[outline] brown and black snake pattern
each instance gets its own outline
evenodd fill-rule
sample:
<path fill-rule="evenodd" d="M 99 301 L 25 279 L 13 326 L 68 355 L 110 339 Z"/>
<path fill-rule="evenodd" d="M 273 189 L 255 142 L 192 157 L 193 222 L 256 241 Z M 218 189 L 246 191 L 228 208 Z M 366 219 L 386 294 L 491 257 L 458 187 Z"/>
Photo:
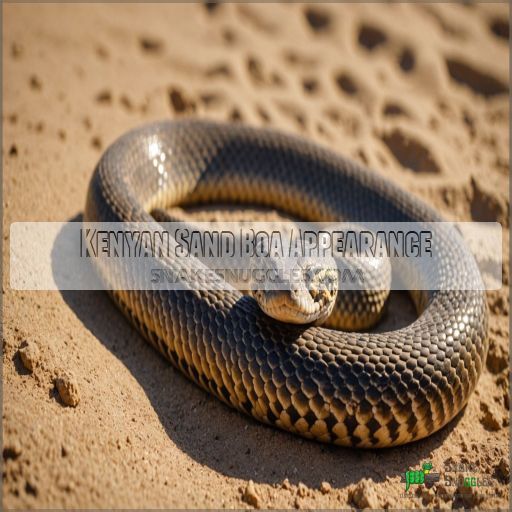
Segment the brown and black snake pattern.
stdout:
<path fill-rule="evenodd" d="M 484 291 L 417 291 L 412 294 L 419 316 L 411 325 L 386 334 L 343 332 L 320 327 L 287 325 L 265 316 L 253 299 L 235 291 L 116 291 L 111 292 L 112 298 L 144 336 L 188 377 L 226 403 L 266 423 L 320 441 L 355 447 L 383 447 L 401 444 L 428 436 L 446 424 L 462 409 L 476 385 L 487 354 L 487 308 Z M 177 204 L 191 204 L 211 202 L 259 203 L 311 221 L 397 222 L 442 220 L 432 209 L 360 165 L 305 140 L 274 131 L 188 120 L 149 125 L 124 135 L 106 151 L 99 162 L 89 188 L 84 221 L 152 221 L 151 210 Z M 472 266 L 461 263 L 461 238 L 446 233 L 436 270 L 443 281 L 464 273 L 470 282 L 480 279 Z M 98 268 L 100 275 L 115 290 L 115 279 L 110 270 Z"/>

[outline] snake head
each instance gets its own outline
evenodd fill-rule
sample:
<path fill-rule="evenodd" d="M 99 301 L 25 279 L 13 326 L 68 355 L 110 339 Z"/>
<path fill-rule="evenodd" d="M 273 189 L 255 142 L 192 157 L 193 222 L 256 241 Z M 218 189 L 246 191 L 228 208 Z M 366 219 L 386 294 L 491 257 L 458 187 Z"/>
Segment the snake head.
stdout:
<path fill-rule="evenodd" d="M 300 259 L 297 265 L 300 272 L 293 274 L 299 277 L 290 281 L 288 289 L 263 289 L 255 290 L 251 293 L 257 301 L 261 309 L 269 316 L 279 321 L 296 324 L 312 324 L 319 325 L 325 321 L 331 313 L 335 305 L 338 289 L 338 275 L 335 263 L 326 265 L 324 261 L 320 262 L 312 259 Z"/>

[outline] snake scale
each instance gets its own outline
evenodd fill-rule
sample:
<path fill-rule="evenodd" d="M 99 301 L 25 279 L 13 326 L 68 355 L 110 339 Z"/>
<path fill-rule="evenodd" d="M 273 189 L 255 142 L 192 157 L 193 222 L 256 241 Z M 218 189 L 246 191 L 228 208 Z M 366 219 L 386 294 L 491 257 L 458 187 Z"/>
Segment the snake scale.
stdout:
<path fill-rule="evenodd" d="M 227 404 L 263 422 L 309 438 L 338 445 L 369 448 L 393 446 L 420 439 L 440 429 L 463 408 L 476 385 L 487 355 L 487 308 L 484 291 L 442 290 L 411 292 L 419 316 L 412 324 L 391 332 L 377 333 L 344 332 L 321 327 L 281 323 L 265 315 L 253 299 L 236 291 L 188 290 L 111 290 L 114 301 L 146 339 L 189 378 Z M 311 221 L 372 221 L 405 222 L 442 220 L 434 210 L 364 167 L 302 138 L 267 129 L 253 128 L 237 124 L 223 124 L 189 119 L 151 124 L 125 134 L 107 149 L 99 161 L 89 187 L 84 220 L 99 222 L 151 222 L 151 210 L 177 205 L 224 202 L 268 206 Z M 438 270 L 443 277 L 464 271 L 455 255 L 461 239 L 445 237 Z M 105 271 L 101 277 L 108 282 L 113 278 Z"/>

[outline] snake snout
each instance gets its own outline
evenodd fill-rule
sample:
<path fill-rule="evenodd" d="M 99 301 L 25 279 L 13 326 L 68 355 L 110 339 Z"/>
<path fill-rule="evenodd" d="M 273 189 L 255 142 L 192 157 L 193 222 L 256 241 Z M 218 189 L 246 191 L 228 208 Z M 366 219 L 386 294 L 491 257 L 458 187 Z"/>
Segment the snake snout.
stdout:
<path fill-rule="evenodd" d="M 308 268 L 305 272 L 305 284 L 314 302 L 330 301 L 335 299 L 338 289 L 338 279 L 336 270 L 332 268 L 316 265 Z"/>
<path fill-rule="evenodd" d="M 307 269 L 305 275 L 305 285 L 314 306 L 318 305 L 318 312 L 314 322 L 318 325 L 324 322 L 328 317 L 332 311 L 335 304 L 338 291 L 338 277 L 336 268 L 330 266 L 314 265 Z"/>
<path fill-rule="evenodd" d="M 318 325 L 324 322 L 331 313 L 335 304 L 338 290 L 338 282 L 337 271 L 330 266 L 324 266 L 314 263 L 301 263 L 302 269 L 302 278 L 297 282 L 290 282 L 289 289 L 279 290 L 260 290 L 253 294 L 262 310 L 271 317 L 284 322 L 296 324 L 306 324 L 313 323 Z"/>

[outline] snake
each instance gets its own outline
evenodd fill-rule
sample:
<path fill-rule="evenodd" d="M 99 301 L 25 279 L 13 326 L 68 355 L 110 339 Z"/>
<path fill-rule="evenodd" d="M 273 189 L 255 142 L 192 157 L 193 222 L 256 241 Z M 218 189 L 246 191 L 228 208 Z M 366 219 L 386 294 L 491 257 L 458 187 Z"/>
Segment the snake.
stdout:
<path fill-rule="evenodd" d="M 483 370 L 488 349 L 488 313 L 485 293 L 481 287 L 449 287 L 450 280 L 462 274 L 471 282 L 479 283 L 480 275 L 474 266 L 464 264 L 459 255 L 465 250 L 463 239 L 449 229 L 441 240 L 435 269 L 440 287 L 409 291 L 418 317 L 408 325 L 387 332 L 340 330 L 321 325 L 284 323 L 264 313 L 254 298 L 237 290 L 195 289 L 186 290 L 117 289 L 115 273 L 124 271 L 114 265 L 97 269 L 113 300 L 141 335 L 189 379 L 228 405 L 264 423 L 321 442 L 356 448 L 378 448 L 395 446 L 425 438 L 442 428 L 464 408 Z M 303 137 L 268 128 L 188 118 L 156 122 L 128 131 L 105 150 L 90 180 L 83 222 L 155 222 L 152 212 L 175 205 L 183 206 L 226 203 L 274 208 L 306 221 L 395 222 L 442 222 L 436 210 L 367 167 Z M 366 295 L 347 294 L 346 311 L 370 311 L 376 304 Z"/>

